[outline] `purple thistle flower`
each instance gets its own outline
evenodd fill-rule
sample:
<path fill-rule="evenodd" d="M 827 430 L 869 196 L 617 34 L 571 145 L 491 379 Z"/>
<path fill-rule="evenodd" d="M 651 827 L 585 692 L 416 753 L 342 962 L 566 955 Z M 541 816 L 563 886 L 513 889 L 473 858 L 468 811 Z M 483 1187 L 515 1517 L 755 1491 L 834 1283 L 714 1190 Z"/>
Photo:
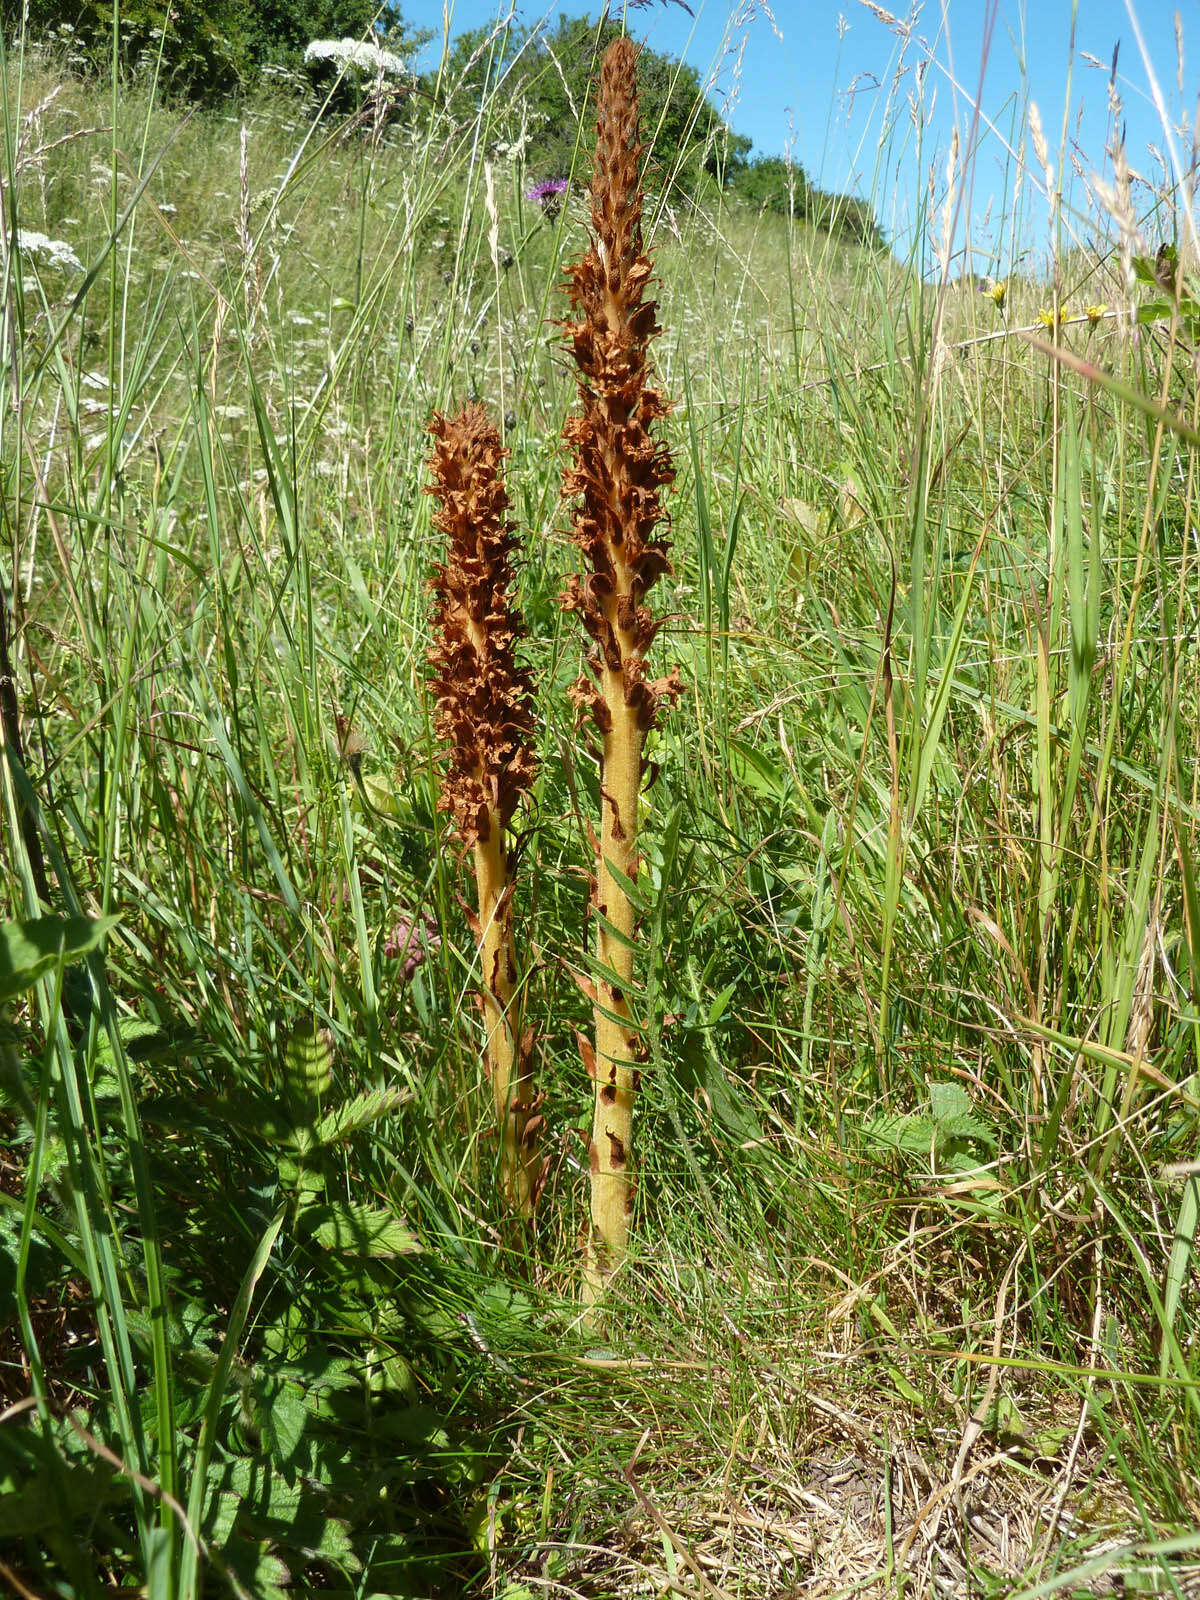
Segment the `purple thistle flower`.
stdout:
<path fill-rule="evenodd" d="M 563 177 L 543 179 L 529 188 L 525 193 L 526 199 L 539 205 L 545 215 L 552 217 L 556 216 L 561 205 L 563 196 L 569 188 L 568 178 Z"/>

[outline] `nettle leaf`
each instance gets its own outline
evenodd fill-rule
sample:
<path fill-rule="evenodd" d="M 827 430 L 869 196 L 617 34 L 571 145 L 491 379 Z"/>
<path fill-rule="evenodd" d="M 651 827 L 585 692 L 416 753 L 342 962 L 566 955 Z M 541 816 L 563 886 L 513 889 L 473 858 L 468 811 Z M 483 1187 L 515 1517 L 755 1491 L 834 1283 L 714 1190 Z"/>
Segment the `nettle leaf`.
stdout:
<path fill-rule="evenodd" d="M 900 1154 L 920 1156 L 928 1154 L 938 1131 L 938 1125 L 932 1117 L 919 1113 L 894 1113 L 873 1117 L 864 1125 L 864 1134 L 871 1142 Z"/>
<path fill-rule="evenodd" d="M 99 1460 L 64 1461 L 54 1441 L 32 1427 L 0 1429 L 0 1540 L 27 1538 L 43 1532 L 60 1532 L 80 1517 L 93 1517 L 107 1502 L 123 1498 L 127 1491 L 112 1467 Z"/>
<path fill-rule="evenodd" d="M 270 1549 L 264 1541 L 252 1554 L 253 1566 L 242 1574 L 252 1594 L 259 1600 L 289 1600 L 291 1572 L 287 1563 Z"/>
<path fill-rule="evenodd" d="M 939 1140 L 974 1140 L 995 1149 L 997 1137 L 991 1124 L 974 1110 L 969 1093 L 964 1085 L 956 1081 L 932 1082 L 929 1087 L 931 1113 L 938 1126 Z"/>
<path fill-rule="evenodd" d="M 221 1491 L 230 1491 L 239 1498 L 241 1516 L 260 1526 L 265 1522 L 273 1522 L 289 1528 L 295 1525 L 306 1490 L 302 1485 L 284 1474 L 264 1470 L 264 1462 L 259 1455 L 239 1455 L 229 1462 L 221 1483 Z"/>
<path fill-rule="evenodd" d="M 138 1016 L 124 1016 L 118 1019 L 117 1030 L 123 1053 L 131 1064 L 144 1065 L 159 1062 L 179 1063 L 187 1057 L 202 1053 L 205 1047 L 204 1037 L 195 1030 L 172 1022 L 169 1026 Z M 114 1081 L 116 1054 L 112 1038 L 105 1031 L 98 1040 L 95 1059 L 97 1076 Z"/>
<path fill-rule="evenodd" d="M 383 1415 L 373 1424 L 380 1437 L 408 1445 L 415 1450 L 450 1450 L 451 1438 L 442 1415 L 433 1406 L 415 1405 Z"/>
<path fill-rule="evenodd" d="M 958 1114 L 969 1113 L 971 1104 L 969 1095 L 964 1085 L 956 1080 L 930 1082 L 929 1087 L 930 1110 L 935 1120 L 941 1123 Z"/>
<path fill-rule="evenodd" d="M 207 1508 L 204 1533 L 208 1543 L 218 1549 L 222 1548 L 232 1533 L 241 1502 L 238 1495 L 229 1491 L 223 1491 L 215 1487 Z"/>
<path fill-rule="evenodd" d="M 402 1220 L 390 1212 L 364 1204 L 340 1203 L 308 1206 L 301 1214 L 299 1224 L 300 1230 L 327 1249 L 350 1255 L 377 1257 L 420 1253 L 423 1247 L 414 1233 Z"/>
<path fill-rule="evenodd" d="M 987 1121 L 973 1113 L 956 1115 L 939 1122 L 939 1141 L 973 1141 L 994 1149 L 997 1145 L 997 1137 L 993 1128 Z"/>
<path fill-rule="evenodd" d="M 121 920 L 116 915 L 97 918 L 47 916 L 35 919 L 0 923 L 0 1004 L 24 992 L 61 962 L 64 966 L 76 962 L 98 947 L 106 935 Z"/>

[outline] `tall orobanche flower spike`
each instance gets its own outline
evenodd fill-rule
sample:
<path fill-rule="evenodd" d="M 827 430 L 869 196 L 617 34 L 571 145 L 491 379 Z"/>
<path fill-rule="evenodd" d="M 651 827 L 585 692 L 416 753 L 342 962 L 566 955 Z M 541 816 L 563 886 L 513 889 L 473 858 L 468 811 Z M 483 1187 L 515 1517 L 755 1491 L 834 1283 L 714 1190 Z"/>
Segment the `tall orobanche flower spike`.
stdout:
<path fill-rule="evenodd" d="M 531 1220 L 543 1173 L 538 1144 L 541 1119 L 534 1097 L 530 1037 L 521 1035 L 519 986 L 513 935 L 513 890 L 506 836 L 515 811 L 534 776 L 532 679 L 514 653 L 522 625 L 511 601 L 513 539 L 504 515 L 509 503 L 503 483 L 500 434 L 481 405 L 471 404 L 450 419 L 436 414 L 428 428 L 435 441 L 430 464 L 434 481 L 426 489 L 440 504 L 433 523 L 446 537 L 446 560 L 433 574 L 435 645 L 430 652 L 436 701 L 435 730 L 450 752 L 442 780 L 440 808 L 450 812 L 464 847 L 473 851 L 478 901 L 477 936 L 483 984 L 480 1000 L 485 1026 L 484 1063 L 491 1082 L 501 1134 L 501 1185 L 508 1204 L 525 1220 Z"/>
<path fill-rule="evenodd" d="M 602 61 L 591 199 L 592 244 L 568 275 L 567 289 L 576 318 L 565 326 L 577 366 L 581 412 L 569 420 L 563 433 L 575 460 L 564 476 L 564 494 L 577 500 L 572 514 L 573 536 L 592 570 L 570 579 L 563 605 L 578 613 L 591 640 L 587 675 L 577 682 L 571 694 L 581 711 L 589 711 L 602 738 L 601 825 L 595 892 L 598 968 L 594 1008 L 595 1048 L 585 1047 L 585 1061 L 596 1085 L 591 1150 L 591 1223 L 585 1263 L 585 1298 L 595 1306 L 626 1255 L 632 1196 L 632 1125 L 643 1047 L 631 1004 L 636 916 L 621 879 L 637 879 L 638 799 L 645 738 L 661 705 L 679 693 L 677 675 L 651 682 L 645 676 L 645 656 L 660 625 L 642 602 L 656 579 L 671 570 L 665 541 L 655 535 L 662 516 L 661 493 L 674 477 L 669 453 L 652 439 L 651 428 L 669 409 L 661 393 L 648 381 L 649 342 L 658 332 L 655 301 L 646 298 L 653 267 L 642 246 L 636 50 L 626 37 L 611 44 Z"/>

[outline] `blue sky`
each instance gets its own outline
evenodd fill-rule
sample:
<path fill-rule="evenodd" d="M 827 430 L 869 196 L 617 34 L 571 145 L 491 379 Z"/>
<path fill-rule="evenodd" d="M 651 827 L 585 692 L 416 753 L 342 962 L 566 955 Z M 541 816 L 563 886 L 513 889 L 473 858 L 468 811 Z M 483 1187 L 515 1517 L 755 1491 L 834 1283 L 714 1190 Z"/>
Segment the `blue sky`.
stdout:
<path fill-rule="evenodd" d="M 927 223 L 931 174 L 937 205 L 944 188 L 947 150 L 956 124 L 963 150 L 969 147 L 975 97 L 981 109 L 967 205 L 974 266 L 1007 268 L 1014 256 L 1045 257 L 1051 246 L 1050 210 L 1038 193 L 1044 179 L 1029 136 L 1029 101 L 1036 103 L 1055 172 L 1063 174 L 1065 242 L 1088 233 L 1087 192 L 1075 168 L 1110 176 L 1104 150 L 1110 134 L 1108 79 L 1114 47 L 1119 44 L 1117 87 L 1122 100 L 1129 163 L 1157 187 L 1163 171 L 1149 144 L 1172 163 L 1147 71 L 1148 61 L 1172 121 L 1194 123 L 1200 80 L 1200 0 L 1026 0 L 924 0 L 906 41 L 863 0 L 692 0 L 694 18 L 672 0 L 656 0 L 628 14 L 630 33 L 694 66 L 737 131 L 750 137 L 759 153 L 783 154 L 789 147 L 814 182 L 874 197 L 877 211 L 898 241 Z M 440 35 L 448 15 L 450 35 L 496 21 L 496 0 L 445 0 L 405 0 L 405 19 Z M 997 227 L 1018 170 L 1007 147 L 1024 148 L 1023 217 L 1018 230 Z M 525 0 L 516 15 L 526 26 L 565 12 L 598 11 L 584 1 Z M 917 91 L 917 63 L 927 59 L 921 92 L 923 141 L 919 149 L 907 98 Z M 1183 93 L 1179 91 L 1175 10 L 1180 10 L 1184 48 Z M 890 0 L 885 9 L 905 23 L 913 15 L 910 0 Z M 1191 138 L 1175 137 L 1175 155 L 1187 163 Z M 960 227 L 955 247 L 961 249 L 968 235 Z"/>

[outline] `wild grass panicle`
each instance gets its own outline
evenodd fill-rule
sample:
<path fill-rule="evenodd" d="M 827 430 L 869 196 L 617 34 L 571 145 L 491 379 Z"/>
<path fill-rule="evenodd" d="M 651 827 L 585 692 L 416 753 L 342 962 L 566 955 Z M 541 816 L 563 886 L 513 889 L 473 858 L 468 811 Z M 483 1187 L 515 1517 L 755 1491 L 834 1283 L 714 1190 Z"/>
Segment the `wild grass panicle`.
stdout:
<path fill-rule="evenodd" d="M 643 247 L 636 49 L 624 36 L 608 47 L 602 63 L 591 199 L 592 244 L 568 273 L 567 290 L 575 316 L 566 330 L 578 371 L 579 410 L 563 429 L 574 462 L 564 476 L 564 494 L 573 500 L 572 534 L 591 571 L 570 577 L 563 604 L 578 615 L 591 640 L 586 672 L 571 689 L 580 713 L 589 713 L 602 738 L 601 796 L 602 826 L 594 894 L 598 966 L 610 977 L 597 977 L 594 1056 L 586 1061 L 596 1092 L 591 1146 L 591 1225 L 585 1268 L 586 1296 L 595 1303 L 626 1254 L 632 1195 L 632 1124 L 642 1043 L 632 1005 L 635 911 L 621 880 L 638 877 L 638 808 L 645 738 L 659 712 L 678 692 L 677 676 L 648 680 L 646 654 L 661 624 L 642 602 L 657 579 L 671 570 L 667 544 L 660 534 L 663 490 L 674 480 L 670 455 L 651 430 L 668 413 L 667 401 L 650 380 L 647 352 L 658 330 L 655 302 L 646 295 L 654 269 Z"/>
<path fill-rule="evenodd" d="M 490 1079 L 502 1137 L 501 1182 L 507 1203 L 524 1219 L 531 1220 L 542 1172 L 530 1056 L 532 1040 L 521 1033 L 519 979 L 514 943 L 511 864 L 506 844 L 507 829 L 534 776 L 532 678 L 515 653 L 523 626 L 511 598 L 514 540 L 505 515 L 508 505 L 499 432 L 482 405 L 473 402 L 451 417 L 436 414 L 428 429 L 435 439 L 428 490 L 440 504 L 433 523 L 446 538 L 446 559 L 433 572 L 435 646 L 430 650 L 436 706 L 435 729 L 450 751 L 439 803 L 451 814 L 462 845 L 473 852 L 478 900 L 477 936 L 482 970 L 481 1007 L 485 1023 L 484 1063 Z"/>

